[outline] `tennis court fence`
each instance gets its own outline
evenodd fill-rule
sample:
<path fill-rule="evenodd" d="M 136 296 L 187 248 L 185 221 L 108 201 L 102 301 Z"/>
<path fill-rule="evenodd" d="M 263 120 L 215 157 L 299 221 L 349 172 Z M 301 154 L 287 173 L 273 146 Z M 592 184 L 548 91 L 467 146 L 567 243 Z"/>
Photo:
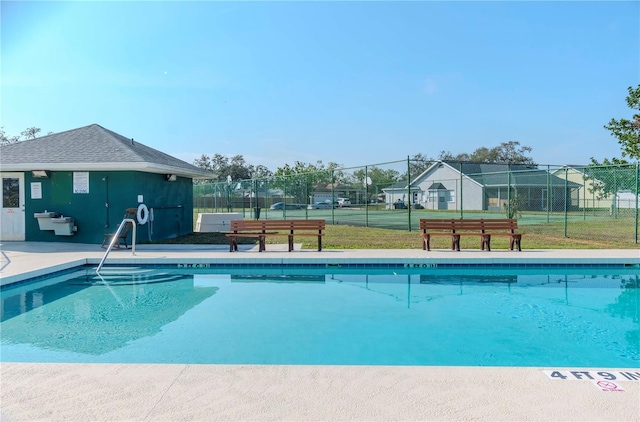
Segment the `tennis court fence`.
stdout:
<path fill-rule="evenodd" d="M 562 237 L 638 243 L 639 197 L 639 164 L 601 166 L 581 165 L 539 165 L 478 163 L 451 161 L 417 161 L 409 159 L 358 167 L 328 169 L 317 172 L 193 185 L 194 213 L 241 213 L 246 218 L 275 219 L 308 218 L 325 218 L 329 224 L 373 227 L 412 231 L 419 228 L 419 218 L 517 218 L 519 225 L 535 227 L 542 232 Z"/>

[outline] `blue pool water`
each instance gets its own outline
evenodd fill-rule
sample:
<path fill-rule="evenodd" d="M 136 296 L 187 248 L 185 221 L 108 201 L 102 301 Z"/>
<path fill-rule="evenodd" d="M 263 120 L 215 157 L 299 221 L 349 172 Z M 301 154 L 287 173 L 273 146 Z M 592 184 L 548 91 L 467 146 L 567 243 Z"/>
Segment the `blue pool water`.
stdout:
<path fill-rule="evenodd" d="M 51 362 L 375 365 L 631 367 L 640 367 L 640 297 L 638 268 L 598 269 L 543 268 L 459 269 L 394 269 L 288 268 L 173 269 L 141 268 L 106 269 L 102 280 L 89 268 L 1 290 L 0 359 L 6 362 Z"/>

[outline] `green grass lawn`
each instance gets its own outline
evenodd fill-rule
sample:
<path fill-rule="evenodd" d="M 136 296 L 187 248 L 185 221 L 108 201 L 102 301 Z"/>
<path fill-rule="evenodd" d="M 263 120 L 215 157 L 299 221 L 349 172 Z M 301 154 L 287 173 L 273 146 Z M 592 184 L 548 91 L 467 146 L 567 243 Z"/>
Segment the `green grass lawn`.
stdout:
<path fill-rule="evenodd" d="M 584 221 L 572 225 L 569 237 L 565 237 L 562 223 L 527 225 L 520 232 L 524 233 L 522 241 L 522 249 L 638 249 L 640 245 L 634 243 L 625 225 L 603 225 L 593 221 Z M 421 239 L 419 231 L 394 230 L 388 229 L 359 227 L 348 225 L 327 225 L 322 248 L 331 249 L 421 249 Z M 188 244 L 228 244 L 228 239 L 221 233 L 193 233 L 178 238 L 156 242 L 157 243 Z M 461 249 L 479 249 L 480 241 L 476 236 L 462 236 Z M 432 249 L 448 249 L 450 245 L 450 237 L 434 237 L 432 241 Z M 303 248 L 314 249 L 318 246 L 315 237 L 296 237 L 296 243 L 302 242 Z M 508 237 L 496 237 L 491 240 L 492 249 L 508 249 Z M 287 243 L 281 238 L 267 238 L 267 243 Z M 238 243 L 249 244 L 256 243 L 253 239 L 241 238 Z M 622 227 L 620 235 L 624 240 L 616 240 L 615 231 L 617 227 Z M 600 236 L 601 232 L 606 232 L 607 237 Z M 572 236 L 571 231 L 581 235 Z M 613 230 L 614 236 L 610 236 Z"/>

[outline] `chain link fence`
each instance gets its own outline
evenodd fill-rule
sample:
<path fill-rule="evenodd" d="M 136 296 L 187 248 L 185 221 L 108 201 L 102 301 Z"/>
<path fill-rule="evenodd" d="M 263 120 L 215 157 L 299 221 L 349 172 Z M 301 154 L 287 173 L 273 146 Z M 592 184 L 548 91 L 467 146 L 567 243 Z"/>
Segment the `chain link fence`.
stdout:
<path fill-rule="evenodd" d="M 429 162 L 408 159 L 386 163 L 285 176 L 194 185 L 194 213 L 241 213 L 244 218 L 277 219 L 307 219 L 324 218 L 328 224 L 374 227 L 413 231 L 418 230 L 420 218 L 517 218 L 520 226 L 528 226 L 548 235 L 588 240 L 638 242 L 639 192 L 639 165 L 591 166 L 543 166 L 516 164 L 496 164 L 442 161 Z"/>

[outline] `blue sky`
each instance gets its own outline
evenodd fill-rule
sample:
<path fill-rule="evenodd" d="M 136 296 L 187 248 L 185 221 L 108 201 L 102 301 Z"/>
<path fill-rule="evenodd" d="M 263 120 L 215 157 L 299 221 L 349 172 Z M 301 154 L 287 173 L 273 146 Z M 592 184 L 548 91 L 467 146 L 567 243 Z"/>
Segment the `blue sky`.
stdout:
<path fill-rule="evenodd" d="M 590 158 L 621 156 L 618 142 L 603 127 L 611 118 L 632 117 L 626 103 L 627 87 L 640 84 L 640 2 L 212 2 L 1 2 L 1 124 L 8 135 L 15 135 L 33 125 L 54 133 L 95 123 L 189 162 L 203 154 L 243 155 L 249 164 L 263 164 L 273 170 L 287 163 L 333 161 L 348 167 L 399 160 L 418 153 L 435 158 L 441 150 L 463 153 L 513 140 L 533 148 L 531 156 L 540 164 L 588 164 Z"/>

